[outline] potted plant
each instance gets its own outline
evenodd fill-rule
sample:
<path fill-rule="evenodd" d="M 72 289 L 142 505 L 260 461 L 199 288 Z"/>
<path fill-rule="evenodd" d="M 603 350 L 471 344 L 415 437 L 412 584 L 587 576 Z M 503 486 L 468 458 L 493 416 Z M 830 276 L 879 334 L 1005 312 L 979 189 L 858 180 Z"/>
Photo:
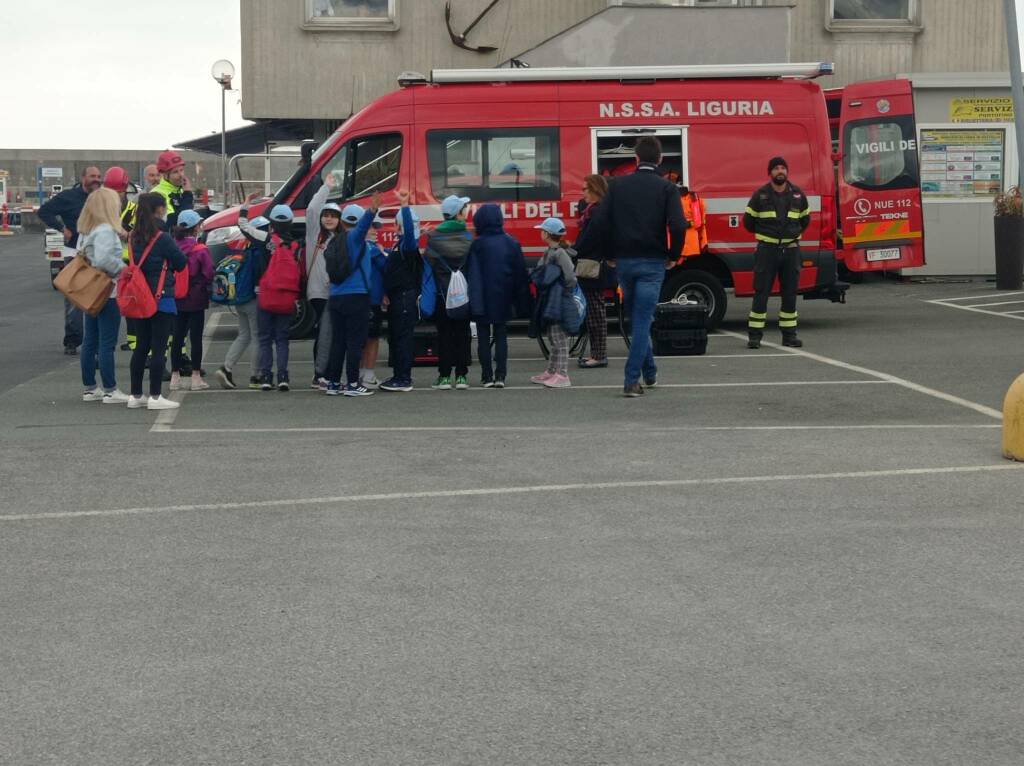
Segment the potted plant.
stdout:
<path fill-rule="evenodd" d="M 1024 200 L 1019 187 L 1014 186 L 996 195 L 994 202 L 995 207 L 994 220 L 996 274 L 996 288 L 1004 290 L 1020 290 L 1024 281 Z"/>

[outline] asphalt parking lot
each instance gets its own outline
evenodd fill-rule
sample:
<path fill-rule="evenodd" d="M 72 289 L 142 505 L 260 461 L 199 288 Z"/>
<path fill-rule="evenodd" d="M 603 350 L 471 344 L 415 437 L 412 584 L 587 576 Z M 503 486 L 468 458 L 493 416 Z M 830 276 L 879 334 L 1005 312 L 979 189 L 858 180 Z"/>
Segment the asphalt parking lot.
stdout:
<path fill-rule="evenodd" d="M 745 349 L 743 319 L 750 302 L 736 299 L 705 357 L 660 359 L 659 387 L 638 401 L 621 398 L 623 342 L 612 339 L 610 369 L 571 372 L 574 388 L 555 392 L 528 384 L 543 365 L 535 342 L 516 336 L 506 390 L 431 391 L 432 370 L 416 370 L 416 392 L 332 399 L 309 390 L 178 393 L 182 409 L 161 414 L 79 402 L 78 362 L 60 355 L 61 308 L 30 236 L 0 242 L 6 280 L 0 284 L 0 665 L 0 762 L 15 764 L 209 763 L 500 764 L 1011 764 L 1024 763 L 1024 561 L 1023 468 L 1000 457 L 1000 409 L 1007 386 L 1024 368 L 1020 317 L 955 308 L 1001 302 L 991 282 L 870 282 L 852 288 L 847 305 L 800 301 L 803 350 Z M 234 318 L 228 313 L 209 323 L 208 371 L 223 359 Z M 292 381 L 308 381 L 311 343 L 293 343 Z M 127 354 L 119 354 L 119 383 L 127 388 Z"/>

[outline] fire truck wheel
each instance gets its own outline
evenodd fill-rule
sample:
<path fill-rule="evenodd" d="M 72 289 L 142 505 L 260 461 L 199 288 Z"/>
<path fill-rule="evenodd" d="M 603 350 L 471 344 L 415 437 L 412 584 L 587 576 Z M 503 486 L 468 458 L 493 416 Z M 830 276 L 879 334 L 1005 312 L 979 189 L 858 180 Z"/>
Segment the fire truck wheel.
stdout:
<path fill-rule="evenodd" d="M 708 306 L 708 330 L 713 330 L 719 325 L 725 314 L 727 306 L 727 295 L 720 279 L 709 272 L 697 269 L 682 269 L 671 272 L 663 285 L 661 301 L 673 300 L 684 294 L 690 300 L 699 300 Z"/>
<path fill-rule="evenodd" d="M 307 300 L 303 299 L 296 302 L 296 312 L 293 317 L 289 332 L 289 336 L 291 340 L 308 338 L 311 334 L 315 321 L 315 312 L 311 304 Z"/>

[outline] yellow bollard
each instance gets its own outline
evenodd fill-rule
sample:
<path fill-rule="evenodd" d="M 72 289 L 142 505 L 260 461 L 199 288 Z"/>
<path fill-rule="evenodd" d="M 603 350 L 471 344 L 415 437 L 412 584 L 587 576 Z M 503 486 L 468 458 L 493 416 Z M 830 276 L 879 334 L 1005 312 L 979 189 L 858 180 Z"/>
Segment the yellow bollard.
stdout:
<path fill-rule="evenodd" d="M 1010 386 L 1005 397 L 1003 411 L 1003 454 L 1005 458 L 1018 461 L 1024 461 L 1024 374 L 1021 374 Z"/>

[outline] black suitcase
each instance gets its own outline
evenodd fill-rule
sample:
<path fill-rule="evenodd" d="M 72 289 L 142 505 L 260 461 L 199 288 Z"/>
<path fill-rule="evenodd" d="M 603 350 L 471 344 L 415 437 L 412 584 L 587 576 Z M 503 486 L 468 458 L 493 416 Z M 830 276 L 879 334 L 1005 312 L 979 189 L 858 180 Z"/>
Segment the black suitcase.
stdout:
<path fill-rule="evenodd" d="M 657 304 L 651 331 L 654 354 L 659 356 L 678 355 L 701 355 L 707 352 L 707 308 L 703 302 L 679 303 L 673 301 Z"/>

